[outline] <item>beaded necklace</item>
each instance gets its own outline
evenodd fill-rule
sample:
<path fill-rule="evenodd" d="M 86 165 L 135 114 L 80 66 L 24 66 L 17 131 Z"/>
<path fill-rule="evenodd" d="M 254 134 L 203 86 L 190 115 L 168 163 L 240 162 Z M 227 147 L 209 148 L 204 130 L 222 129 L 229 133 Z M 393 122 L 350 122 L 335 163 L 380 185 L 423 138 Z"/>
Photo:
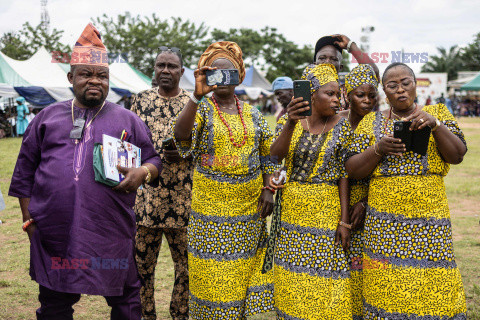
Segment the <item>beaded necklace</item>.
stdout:
<path fill-rule="evenodd" d="M 242 142 L 238 143 L 235 142 L 234 139 L 232 130 L 230 126 L 223 116 L 220 110 L 217 100 L 216 100 L 214 95 L 212 95 L 212 100 L 220 118 L 223 123 L 227 128 L 229 133 L 229 138 L 234 147 L 240 148 L 241 147 L 246 144 L 247 138 L 247 129 L 244 120 L 241 107 L 240 106 L 240 102 L 237 96 L 235 94 L 234 96 L 239 116 L 243 127 L 243 131 L 244 133 Z"/>

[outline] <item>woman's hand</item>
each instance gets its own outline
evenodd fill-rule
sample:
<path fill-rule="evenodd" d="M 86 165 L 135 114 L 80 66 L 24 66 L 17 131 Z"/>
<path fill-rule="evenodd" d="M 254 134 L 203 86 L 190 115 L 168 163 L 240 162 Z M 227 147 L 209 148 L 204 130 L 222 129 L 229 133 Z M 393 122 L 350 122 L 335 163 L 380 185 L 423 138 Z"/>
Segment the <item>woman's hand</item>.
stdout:
<path fill-rule="evenodd" d="M 336 232 L 335 239 L 335 244 L 337 245 L 341 243 L 344 252 L 347 252 L 350 246 L 350 229 L 344 226 L 338 225 Z"/>
<path fill-rule="evenodd" d="M 287 106 L 288 121 L 292 124 L 296 124 L 299 120 L 307 118 L 305 117 L 307 116 L 301 116 L 300 114 L 310 109 L 309 102 L 307 101 L 303 101 L 303 97 L 300 97 L 296 98 L 292 97 L 292 99 Z"/>
<path fill-rule="evenodd" d="M 334 43 L 338 45 L 341 49 L 345 49 L 346 51 L 348 43 L 350 42 L 350 37 L 349 39 L 346 35 L 340 34 L 333 34 L 335 35 L 330 36 L 339 40 L 334 42 Z"/>
<path fill-rule="evenodd" d="M 434 117 L 430 114 L 424 111 L 417 108 L 417 110 L 412 114 L 406 118 L 406 121 L 412 121 L 412 123 L 410 126 L 409 130 L 413 131 L 414 130 L 418 130 L 428 126 L 431 128 L 435 127 L 436 123 L 436 118 Z"/>
<path fill-rule="evenodd" d="M 351 207 L 349 211 L 350 211 L 350 220 L 352 224 L 352 230 L 358 230 L 362 228 L 364 224 L 366 215 L 366 208 L 363 203 L 363 199 L 352 206 Z"/>
<path fill-rule="evenodd" d="M 274 180 L 278 181 L 281 175 L 281 173 L 283 169 L 279 169 L 281 170 L 276 170 L 270 177 L 269 182 L 269 186 L 275 190 L 278 190 L 283 189 L 285 181 L 285 180 L 283 177 L 281 178 L 279 183 L 278 184 L 274 182 Z"/>
<path fill-rule="evenodd" d="M 212 86 L 208 86 L 206 82 L 206 71 L 209 70 L 215 70 L 218 68 L 213 68 L 208 66 L 204 66 L 199 69 L 194 70 L 195 82 L 195 87 L 194 94 L 197 99 L 201 99 L 204 96 L 217 88 L 217 85 Z"/>
<path fill-rule="evenodd" d="M 273 197 L 274 193 L 267 189 L 263 190 L 259 198 L 257 208 L 257 212 L 261 212 L 260 213 L 261 218 L 265 218 L 270 215 L 273 211 L 274 205 L 274 201 Z"/>
<path fill-rule="evenodd" d="M 382 155 L 393 155 L 402 156 L 402 153 L 406 151 L 405 145 L 402 143 L 401 139 L 397 138 L 394 138 L 392 134 L 388 134 L 388 135 L 383 136 L 379 142 L 378 141 L 376 150 Z"/>

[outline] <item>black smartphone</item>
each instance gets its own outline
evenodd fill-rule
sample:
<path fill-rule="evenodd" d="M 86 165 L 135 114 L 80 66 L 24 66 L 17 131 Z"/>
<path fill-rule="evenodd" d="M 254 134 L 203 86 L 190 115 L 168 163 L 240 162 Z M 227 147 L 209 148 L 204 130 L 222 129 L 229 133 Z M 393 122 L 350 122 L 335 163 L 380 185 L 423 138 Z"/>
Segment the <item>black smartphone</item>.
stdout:
<path fill-rule="evenodd" d="M 394 124 L 394 138 L 396 138 L 401 139 L 403 144 L 405 144 L 406 151 L 410 151 L 411 149 L 411 136 L 412 134 L 409 128 L 412 122 L 410 121 L 395 121 Z"/>
<path fill-rule="evenodd" d="M 176 150 L 174 139 L 171 137 L 162 141 L 162 149 L 165 150 Z"/>
<path fill-rule="evenodd" d="M 295 80 L 293 83 L 294 94 L 294 98 L 296 98 L 303 97 L 303 101 L 307 101 L 309 102 L 308 107 L 309 105 L 310 109 L 299 114 L 299 115 L 304 116 L 310 116 L 312 115 L 311 102 L 311 96 L 310 85 L 311 85 L 309 80 Z"/>
<path fill-rule="evenodd" d="M 412 122 L 410 121 L 395 121 L 394 124 L 394 138 L 400 138 L 406 147 L 406 151 L 412 151 L 423 156 L 425 156 L 427 152 L 429 140 L 431 132 L 431 128 L 427 126 L 419 130 L 411 131 L 409 129 Z"/>
<path fill-rule="evenodd" d="M 216 85 L 222 86 L 227 85 L 239 85 L 239 74 L 237 69 L 218 69 L 216 70 L 206 70 L 206 81 L 207 85 L 211 86 Z"/>

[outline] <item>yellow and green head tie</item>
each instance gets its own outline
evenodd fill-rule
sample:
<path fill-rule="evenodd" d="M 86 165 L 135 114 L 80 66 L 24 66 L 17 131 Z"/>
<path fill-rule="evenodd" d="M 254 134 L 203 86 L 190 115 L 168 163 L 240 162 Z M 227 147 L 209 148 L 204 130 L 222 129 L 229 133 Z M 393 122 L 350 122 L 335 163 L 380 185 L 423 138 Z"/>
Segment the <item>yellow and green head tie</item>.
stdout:
<path fill-rule="evenodd" d="M 345 76 L 345 83 L 346 91 L 347 95 L 353 90 L 359 86 L 365 84 L 370 84 L 377 88 L 378 86 L 378 81 L 374 71 L 373 67 L 367 64 L 359 64 L 351 71 Z"/>
<path fill-rule="evenodd" d="M 309 64 L 305 69 L 302 75 L 302 80 L 309 80 L 311 84 L 311 92 L 312 94 L 322 86 L 330 82 L 338 82 L 338 76 L 335 67 L 331 64 L 321 64 L 317 65 L 313 64 Z"/>

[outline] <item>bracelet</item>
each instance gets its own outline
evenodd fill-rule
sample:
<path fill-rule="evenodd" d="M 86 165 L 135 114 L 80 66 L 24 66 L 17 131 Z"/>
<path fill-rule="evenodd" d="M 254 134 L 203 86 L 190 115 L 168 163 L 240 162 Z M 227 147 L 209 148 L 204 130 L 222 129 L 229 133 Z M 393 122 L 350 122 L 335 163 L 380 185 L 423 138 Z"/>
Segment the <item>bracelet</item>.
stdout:
<path fill-rule="evenodd" d="M 194 94 L 193 92 L 190 96 L 190 98 L 192 101 L 193 102 L 198 105 L 203 98 L 202 98 L 199 100 L 195 98 Z"/>
<path fill-rule="evenodd" d="M 340 220 L 339 225 L 342 226 L 346 227 L 346 228 L 351 230 L 352 229 L 352 225 L 350 224 L 348 224 Z"/>
<path fill-rule="evenodd" d="M 27 229 L 31 224 L 35 223 L 34 219 L 32 218 L 27 220 L 23 223 L 22 228 L 24 232 L 25 230 L 25 233 Z"/>
<path fill-rule="evenodd" d="M 147 176 L 145 178 L 144 182 L 146 183 L 150 183 L 151 179 L 151 173 L 147 166 L 142 165 L 141 168 L 143 168 L 147 174 Z"/>
<path fill-rule="evenodd" d="M 348 50 L 346 51 L 350 53 L 351 46 L 354 42 L 355 41 L 350 40 L 347 45 L 346 49 Z"/>
<path fill-rule="evenodd" d="M 360 200 L 360 204 L 364 207 L 362 208 L 366 209 L 365 203 L 366 202 L 362 200 L 361 202 Z"/>
<path fill-rule="evenodd" d="M 437 118 L 435 118 L 435 126 L 432 128 L 431 129 L 432 132 L 436 131 L 441 124 L 440 120 Z"/>
<path fill-rule="evenodd" d="M 275 189 L 271 188 L 273 187 L 268 186 L 264 186 L 263 188 L 262 186 L 262 192 L 264 190 L 268 190 L 272 192 L 273 193 L 275 193 Z"/>
<path fill-rule="evenodd" d="M 378 156 L 382 157 L 383 156 L 379 153 L 378 153 L 376 149 L 377 143 L 375 143 L 373 147 L 374 149 L 374 153 Z"/>

